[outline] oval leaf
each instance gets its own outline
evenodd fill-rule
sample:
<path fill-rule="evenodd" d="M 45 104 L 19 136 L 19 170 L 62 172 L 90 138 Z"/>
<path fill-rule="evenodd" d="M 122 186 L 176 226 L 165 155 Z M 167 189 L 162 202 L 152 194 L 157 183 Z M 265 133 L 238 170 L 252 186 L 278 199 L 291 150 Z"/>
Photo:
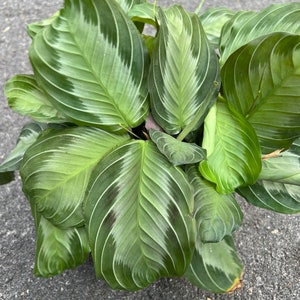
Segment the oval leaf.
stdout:
<path fill-rule="evenodd" d="M 97 276 L 105 280 L 112 288 L 134 290 L 143 288 L 163 276 L 175 276 L 182 275 L 189 264 L 194 246 L 194 221 L 192 217 L 193 203 L 191 188 L 183 172 L 176 167 L 172 166 L 151 141 L 133 141 L 118 148 L 109 154 L 97 165 L 92 174 L 85 203 L 85 216 L 93 259 Z"/>
<path fill-rule="evenodd" d="M 23 190 L 29 200 L 35 203 L 38 211 L 47 219 L 57 226 L 64 228 L 72 226 L 80 226 L 84 223 L 82 211 L 82 203 L 91 171 L 100 159 L 109 151 L 129 139 L 128 135 L 114 135 L 95 128 L 79 127 L 60 130 L 54 130 L 48 131 L 41 135 L 33 145 L 26 151 L 20 171 L 23 184 Z"/>
<path fill-rule="evenodd" d="M 221 242 L 215 243 L 202 243 L 199 241 L 196 242 L 196 247 L 191 264 L 185 275 L 186 278 L 193 284 L 205 290 L 215 293 L 231 292 L 242 287 L 241 279 L 243 272 L 243 268 L 242 263 L 236 252 L 232 236 L 226 236 Z"/>
<path fill-rule="evenodd" d="M 35 211 L 34 206 L 32 206 L 34 217 L 35 215 L 36 231 L 36 248 L 34 272 L 35 276 L 49 277 L 57 275 L 61 273 L 67 269 L 74 268 L 84 263 L 88 256 L 90 251 L 89 248 L 88 240 L 86 231 L 84 227 L 78 228 L 70 228 L 62 229 L 55 226 L 41 215 Z"/>
<path fill-rule="evenodd" d="M 253 129 L 243 116 L 231 109 L 224 102 L 217 102 L 210 111 L 205 120 L 203 147 L 207 150 L 207 160 L 200 162 L 199 168 L 203 177 L 216 184 L 216 188 L 219 193 L 232 193 L 237 187 L 252 184 L 256 181 L 261 170 L 261 153 L 257 137 Z"/>
<path fill-rule="evenodd" d="M 7 82 L 5 86 L 5 95 L 8 99 L 8 103 L 11 109 L 18 113 L 22 115 L 27 116 L 34 120 L 38 122 L 57 122 L 55 123 L 68 121 L 53 105 L 46 94 L 38 86 L 34 77 L 30 75 L 16 75 Z"/>
<path fill-rule="evenodd" d="M 272 5 L 258 12 L 247 11 L 245 12 L 239 12 L 226 23 L 222 30 L 220 45 L 221 58 L 220 60 L 222 66 L 231 54 L 240 47 L 257 38 L 265 35 L 277 32 L 285 32 L 295 34 L 300 34 L 300 2 L 295 2 L 293 3 L 285 3 Z"/>
<path fill-rule="evenodd" d="M 152 140 L 157 146 L 160 152 L 165 155 L 172 164 L 176 166 L 181 165 L 197 163 L 206 158 L 206 151 L 202 148 L 196 144 L 192 143 L 188 143 L 179 141 L 173 137 L 163 132 L 158 131 L 153 129 L 150 129 L 149 133 Z"/>
<path fill-rule="evenodd" d="M 135 127 L 142 123 L 148 114 L 147 89 L 146 81 L 148 58 L 141 36 L 133 23 L 125 14 L 115 1 L 103 0 L 68 0 L 58 16 L 49 26 L 37 33 L 30 48 L 30 57 L 38 83 L 45 91 L 57 109 L 67 116 L 75 123 L 104 127 L 110 130 L 121 130 L 122 128 Z"/>
<path fill-rule="evenodd" d="M 194 189 L 195 208 L 194 213 L 198 230 L 198 238 L 203 242 L 220 242 L 226 235 L 230 235 L 242 224 L 243 214 L 233 194 L 224 195 L 217 192 L 212 184 L 201 177 L 196 166 L 192 166 L 187 169 L 188 177 Z"/>
<path fill-rule="evenodd" d="M 281 148 L 288 148 L 296 137 L 300 137 L 300 87 L 299 83 L 300 79 L 300 36 L 290 35 L 283 33 L 276 33 L 255 40 L 246 45 L 231 55 L 222 69 L 222 80 L 225 97 L 232 106 L 238 111 L 244 115 L 254 128 L 260 142 L 263 153 L 268 153 Z"/>
<path fill-rule="evenodd" d="M 197 129 L 203 121 L 204 116 L 215 101 L 219 86 L 219 73 L 218 60 L 216 55 L 208 42 L 198 16 L 187 12 L 181 6 L 173 6 L 164 12 L 159 9 L 159 15 L 160 25 L 156 44 L 153 50 L 153 57 L 150 69 L 149 80 L 149 86 L 151 109 L 154 118 L 161 127 L 168 133 L 172 135 L 177 134 L 185 128 L 188 127 L 190 131 Z"/>

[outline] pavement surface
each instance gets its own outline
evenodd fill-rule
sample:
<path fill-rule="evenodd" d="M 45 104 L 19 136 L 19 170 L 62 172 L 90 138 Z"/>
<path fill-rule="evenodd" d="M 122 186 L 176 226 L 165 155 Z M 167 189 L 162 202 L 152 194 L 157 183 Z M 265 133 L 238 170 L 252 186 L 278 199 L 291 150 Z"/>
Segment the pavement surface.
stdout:
<path fill-rule="evenodd" d="M 96 279 L 91 260 L 76 269 L 67 271 L 61 275 L 50 279 L 36 278 L 33 274 L 33 269 L 35 246 L 35 233 L 29 206 L 22 193 L 19 177 L 15 181 L 5 186 L 0 186 L 0 299 L 24 299 L 71 300 L 88 299 L 143 300 L 154 299 L 219 300 L 232 299 L 247 300 L 251 299 L 260 300 L 295 300 L 300 299 L 300 216 L 287 216 L 277 214 L 248 205 L 245 201 L 239 200 L 245 215 L 243 226 L 235 233 L 236 244 L 245 267 L 245 272 L 242 289 L 230 295 L 216 295 L 202 291 L 182 279 L 162 279 L 151 285 L 145 290 L 132 293 L 124 291 L 113 291 L 102 281 Z M 42 0 L 0 0 L 0 162 L 14 145 L 20 129 L 27 120 L 8 110 L 3 91 L 4 83 L 12 76 L 18 73 L 31 73 L 27 50 L 30 42 L 25 30 L 26 24 L 48 17 L 62 6 L 62 0 L 54 0 L 50 1 Z M 236 9 L 260 9 L 272 3 L 289 2 L 265 0 L 259 1 L 237 0 L 229 0 L 211 1 L 207 0 L 204 6 L 225 6 Z M 197 6 L 198 1 L 176 1 L 192 12 Z M 158 0 L 158 5 L 167 6 L 175 2 Z"/>

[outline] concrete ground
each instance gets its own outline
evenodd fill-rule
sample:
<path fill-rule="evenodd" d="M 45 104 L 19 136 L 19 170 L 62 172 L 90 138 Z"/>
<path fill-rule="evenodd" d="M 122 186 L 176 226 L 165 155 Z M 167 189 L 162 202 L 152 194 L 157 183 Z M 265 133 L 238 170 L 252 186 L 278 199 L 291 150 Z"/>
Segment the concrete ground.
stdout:
<path fill-rule="evenodd" d="M 243 300 L 253 299 L 258 300 L 295 300 L 300 299 L 300 216 L 286 216 L 255 208 L 240 200 L 245 216 L 243 226 L 236 234 L 236 244 L 245 267 L 245 272 L 242 289 L 230 295 L 216 295 L 208 293 L 196 288 L 182 279 L 161 279 L 144 290 L 133 293 L 122 291 L 113 291 L 103 282 L 96 279 L 91 260 L 74 270 L 67 271 L 62 275 L 49 279 L 37 278 L 32 274 L 34 260 L 35 244 L 35 234 L 29 206 L 21 191 L 19 178 L 7 186 L 0 186 L 0 299 L 43 299 L 52 300 L 109 299 L 126 300 L 141 299 L 146 300 L 150 299 L 205 300 L 211 299 L 220 300 L 230 299 Z M 0 157 L 1 161 L 14 145 L 17 135 L 25 120 L 8 109 L 3 93 L 4 83 L 13 75 L 19 73 L 31 73 L 27 55 L 29 42 L 25 29 L 26 24 L 45 18 L 55 12 L 62 5 L 62 0 L 0 0 L 0 7 Z M 237 9 L 260 9 L 272 3 L 289 2 L 285 1 L 258 0 L 254 1 L 242 0 L 207 0 L 205 6 L 225 6 Z M 168 1 L 158 0 L 159 5 L 166 6 L 175 2 L 180 3 L 190 10 L 195 10 L 198 1 Z"/>

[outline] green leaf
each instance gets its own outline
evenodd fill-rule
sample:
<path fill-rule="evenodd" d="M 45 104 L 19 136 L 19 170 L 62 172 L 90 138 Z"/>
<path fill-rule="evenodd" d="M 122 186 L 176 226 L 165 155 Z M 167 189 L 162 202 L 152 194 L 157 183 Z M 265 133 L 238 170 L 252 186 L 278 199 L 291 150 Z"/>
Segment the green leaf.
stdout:
<path fill-rule="evenodd" d="M 298 138 L 287 151 L 281 152 L 273 157 L 268 158 L 263 160 L 262 169 L 258 179 L 264 180 L 268 180 L 273 181 L 290 184 L 300 185 L 300 139 Z"/>
<path fill-rule="evenodd" d="M 64 228 L 72 226 L 82 226 L 84 222 L 82 211 L 82 203 L 91 172 L 94 167 L 101 158 L 118 145 L 125 142 L 129 139 L 128 135 L 117 135 L 111 134 L 99 129 L 86 127 L 76 127 L 58 130 L 50 130 L 41 135 L 33 145 L 26 151 L 20 171 L 23 184 L 23 190 L 28 199 L 36 204 L 38 212 L 55 225 Z"/>
<path fill-rule="evenodd" d="M 9 171 L 7 172 L 0 172 L 0 185 L 4 185 L 9 183 L 9 182 L 13 181 L 15 177 L 14 176 L 14 172 Z"/>
<path fill-rule="evenodd" d="M 220 242 L 226 235 L 230 235 L 242 224 L 243 214 L 233 194 L 224 195 L 217 192 L 212 184 L 201 177 L 196 166 L 190 166 L 187 170 L 188 177 L 194 189 L 195 208 L 194 213 L 197 224 L 198 232 L 198 238 L 203 242 Z"/>
<path fill-rule="evenodd" d="M 179 141 L 173 137 L 163 132 L 158 131 L 153 129 L 150 129 L 149 133 L 152 140 L 157 146 L 160 152 L 165 155 L 172 164 L 176 166 L 181 165 L 197 163 L 206 158 L 206 151 L 202 148 L 196 144 L 192 143 L 188 143 Z"/>
<path fill-rule="evenodd" d="M 49 100 L 49 98 L 37 84 L 34 76 L 30 75 L 16 75 L 7 82 L 5 86 L 5 95 L 8 99 L 8 103 L 11 109 L 18 113 L 22 115 L 27 116 L 34 120 L 38 122 L 57 122 L 66 122 L 67 120 L 53 105 Z"/>
<path fill-rule="evenodd" d="M 49 25 L 59 16 L 60 12 L 61 11 L 58 11 L 55 13 L 50 17 L 41 21 L 36 22 L 32 23 L 27 26 L 27 32 L 29 36 L 33 39 L 36 35 L 39 32 Z"/>
<path fill-rule="evenodd" d="M 139 22 L 149 24 L 155 26 L 153 27 L 157 27 L 156 17 L 155 12 L 156 14 L 156 9 L 154 5 L 154 4 L 146 2 L 144 3 L 135 5 L 129 10 L 128 15 L 134 22 Z"/>
<path fill-rule="evenodd" d="M 226 23 L 223 28 L 222 31 L 220 43 L 221 58 L 220 60 L 222 66 L 225 63 L 229 56 L 240 47 L 257 38 L 271 33 L 280 32 L 287 32 L 293 34 L 300 34 L 300 2 L 294 2 L 292 3 L 285 3 L 272 5 L 258 12 L 239 12 Z"/>
<path fill-rule="evenodd" d="M 136 27 L 115 1 L 103 0 L 94 1 L 90 0 L 66 0 L 65 5 L 56 19 L 36 35 L 30 48 L 30 57 L 38 84 L 44 90 L 55 107 L 75 123 L 80 125 L 87 124 L 115 131 L 140 125 L 145 119 L 148 114 L 147 87 L 146 79 L 148 62 L 148 55 L 142 39 Z"/>
<path fill-rule="evenodd" d="M 198 15 L 186 12 L 181 6 L 173 6 L 164 11 L 159 10 L 160 27 L 158 32 L 157 41 L 152 53 L 153 57 L 151 64 L 149 78 L 149 86 L 151 110 L 154 118 L 159 125 L 169 134 L 174 135 L 180 133 L 184 128 L 188 128 L 188 131 L 185 135 L 191 131 L 197 129 L 202 124 L 204 117 L 209 109 L 215 101 L 219 87 L 219 75 L 218 60 L 214 51 L 209 44 L 201 24 Z"/>
<path fill-rule="evenodd" d="M 48 127 L 48 126 L 44 124 L 34 123 L 30 123 L 25 125 L 22 129 L 18 138 L 16 146 L 10 153 L 6 159 L 1 163 L 0 168 L 0 173 L 5 172 L 9 172 L 18 170 L 21 164 L 24 154 L 29 147 L 34 143 L 41 132 Z"/>
<path fill-rule="evenodd" d="M 61 273 L 67 269 L 74 268 L 85 262 L 90 252 L 86 230 L 84 227 L 62 229 L 55 226 L 50 222 L 34 210 L 36 209 L 32 205 L 32 211 L 35 218 L 36 230 L 36 248 L 34 272 L 35 276 L 49 277 L 57 275 Z"/>
<path fill-rule="evenodd" d="M 226 236 L 221 242 L 215 243 L 203 243 L 199 241 L 196 242 L 196 247 L 191 264 L 186 273 L 185 276 L 191 283 L 202 289 L 215 293 L 231 292 L 241 287 L 241 278 L 243 271 L 242 263 L 236 252 L 233 241 L 232 236 Z"/>
<path fill-rule="evenodd" d="M 236 12 L 227 8 L 223 7 L 215 7 L 213 8 L 209 8 L 205 10 L 203 14 L 200 15 L 200 19 L 209 41 L 212 44 L 215 49 L 219 48 L 219 41 L 223 25 L 228 21 L 234 16 Z"/>
<path fill-rule="evenodd" d="M 127 13 L 135 6 L 146 2 L 146 0 L 116 0 L 116 2 L 118 2 L 124 11 Z"/>
<path fill-rule="evenodd" d="M 279 182 L 273 181 L 259 180 L 253 185 L 239 189 L 236 191 L 250 203 L 258 207 L 285 214 L 294 214 L 300 212 L 300 185 L 287 184 Z"/>
<path fill-rule="evenodd" d="M 261 154 L 259 145 L 256 134 L 251 126 L 243 116 L 235 111 L 229 108 L 226 103 L 221 102 L 217 102 L 211 109 L 205 120 L 204 137 L 202 147 L 207 150 L 207 160 L 200 162 L 199 168 L 201 173 L 204 178 L 216 184 L 216 188 L 219 193 L 232 193 L 236 188 L 254 183 L 257 179 L 261 170 Z"/>
<path fill-rule="evenodd" d="M 143 288 L 163 276 L 181 276 L 189 264 L 194 247 L 195 224 L 192 216 L 193 206 L 193 197 L 191 188 L 182 170 L 170 164 L 151 141 L 136 140 L 121 146 L 106 156 L 95 168 L 92 174 L 85 203 L 85 217 L 91 249 L 97 276 L 103 279 L 114 289 L 121 289 L 134 290 Z"/>
<path fill-rule="evenodd" d="M 264 154 L 283 148 L 288 148 L 295 139 L 300 136 L 300 51 L 300 35 L 291 35 L 283 33 L 275 33 L 257 39 L 249 43 L 230 56 L 222 69 L 222 84 L 225 97 L 232 106 L 239 112 L 244 115 L 252 126 L 253 126 L 258 137 Z"/>

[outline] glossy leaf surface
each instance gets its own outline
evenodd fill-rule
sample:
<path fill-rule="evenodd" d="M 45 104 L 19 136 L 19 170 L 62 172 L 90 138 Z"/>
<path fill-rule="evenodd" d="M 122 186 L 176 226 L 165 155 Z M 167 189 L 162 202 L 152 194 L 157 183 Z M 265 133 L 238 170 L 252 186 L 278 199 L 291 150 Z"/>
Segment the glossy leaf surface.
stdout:
<path fill-rule="evenodd" d="M 229 109 L 226 103 L 221 102 L 217 102 L 210 111 L 205 120 L 203 147 L 207 150 L 207 160 L 200 162 L 199 168 L 203 177 L 216 184 L 217 191 L 224 194 L 233 192 L 237 187 L 252 184 L 256 181 L 261 170 L 261 156 L 260 149 L 256 134 L 253 129 L 242 115 L 233 110 Z"/>
<path fill-rule="evenodd" d="M 202 243 L 199 241 L 196 242 L 196 247 L 191 264 L 185 275 L 186 278 L 193 284 L 203 289 L 216 293 L 232 292 L 234 290 L 241 287 L 241 278 L 243 271 L 242 263 L 236 252 L 232 236 L 226 236 L 221 242 L 215 243 Z"/>
<path fill-rule="evenodd" d="M 174 135 L 178 133 L 191 124 L 193 125 L 190 131 L 198 128 L 203 121 L 204 116 L 215 101 L 219 86 L 219 70 L 217 57 L 213 50 L 209 44 L 201 24 L 199 18 L 196 14 L 189 14 L 181 6 L 173 6 L 164 11 L 159 10 L 159 16 L 160 25 L 156 44 L 153 49 L 151 66 L 149 77 L 149 87 L 151 108 L 153 116 L 157 123 L 169 134 Z"/>
<path fill-rule="evenodd" d="M 103 156 L 118 145 L 129 139 L 128 135 L 114 135 L 95 128 L 81 127 L 75 127 L 61 130 L 51 130 L 40 136 L 36 142 L 26 151 L 20 171 L 23 184 L 23 190 L 29 200 L 36 204 L 38 212 L 55 225 L 64 228 L 72 226 L 82 226 L 84 221 L 82 211 L 82 203 L 91 172 L 94 167 Z"/>
<path fill-rule="evenodd" d="M 288 3 L 271 5 L 264 9 L 258 12 L 251 11 L 239 12 L 223 27 L 220 44 L 221 56 L 221 65 L 223 65 L 231 54 L 239 48 L 252 40 L 265 35 L 277 32 L 285 32 L 293 34 L 300 34 L 300 2 Z"/>
<path fill-rule="evenodd" d="M 194 221 L 192 217 L 193 205 L 193 198 L 191 188 L 184 174 L 179 168 L 172 166 L 151 141 L 133 141 L 118 148 L 105 157 L 96 167 L 92 174 L 85 203 L 85 218 L 96 272 L 97 276 L 105 280 L 112 288 L 134 290 L 143 288 L 163 276 L 181 276 L 189 264 L 194 247 Z"/>
<path fill-rule="evenodd" d="M 300 185 L 287 184 L 279 182 L 274 181 L 258 180 L 254 185 L 238 189 L 237 192 L 243 197 L 250 203 L 258 207 L 285 214 L 294 214 L 300 212 Z"/>
<path fill-rule="evenodd" d="M 195 165 L 187 168 L 188 177 L 194 189 L 195 209 L 194 213 L 197 225 L 198 233 L 198 237 L 201 242 L 220 242 L 226 235 L 230 235 L 242 224 L 243 214 L 233 194 L 224 195 L 217 192 L 212 184 L 201 177 L 197 167 Z"/>
<path fill-rule="evenodd" d="M 222 70 L 222 79 L 225 97 L 234 108 L 246 117 L 249 122 L 253 126 L 258 137 L 264 154 L 283 148 L 288 148 L 296 137 L 300 137 L 300 87 L 299 83 L 300 79 L 300 36 L 290 35 L 283 33 L 276 33 L 255 40 L 236 51 L 227 61 Z"/>
<path fill-rule="evenodd" d="M 30 48 L 30 57 L 38 84 L 44 89 L 55 107 L 77 124 L 87 124 L 102 127 L 115 131 L 130 127 L 135 127 L 141 124 L 148 114 L 147 90 L 146 81 L 148 58 L 142 39 L 136 27 L 115 1 L 101 0 L 66 0 L 64 8 L 53 22 L 43 30 L 37 33 Z"/>
<path fill-rule="evenodd" d="M 197 163 L 206 158 L 206 151 L 202 148 L 196 144 L 192 143 L 188 143 L 179 141 L 175 138 L 163 132 L 158 131 L 153 129 L 152 128 L 149 132 L 152 140 L 157 146 L 161 153 L 165 155 L 172 164 L 176 166 L 181 165 Z"/>
<path fill-rule="evenodd" d="M 49 277 L 60 274 L 67 269 L 74 268 L 84 263 L 88 256 L 90 251 L 89 248 L 87 234 L 84 227 L 77 228 L 71 227 L 73 228 L 62 229 L 55 226 L 37 212 L 32 205 L 33 214 L 35 219 L 36 229 L 36 248 L 34 272 L 35 276 Z"/>

